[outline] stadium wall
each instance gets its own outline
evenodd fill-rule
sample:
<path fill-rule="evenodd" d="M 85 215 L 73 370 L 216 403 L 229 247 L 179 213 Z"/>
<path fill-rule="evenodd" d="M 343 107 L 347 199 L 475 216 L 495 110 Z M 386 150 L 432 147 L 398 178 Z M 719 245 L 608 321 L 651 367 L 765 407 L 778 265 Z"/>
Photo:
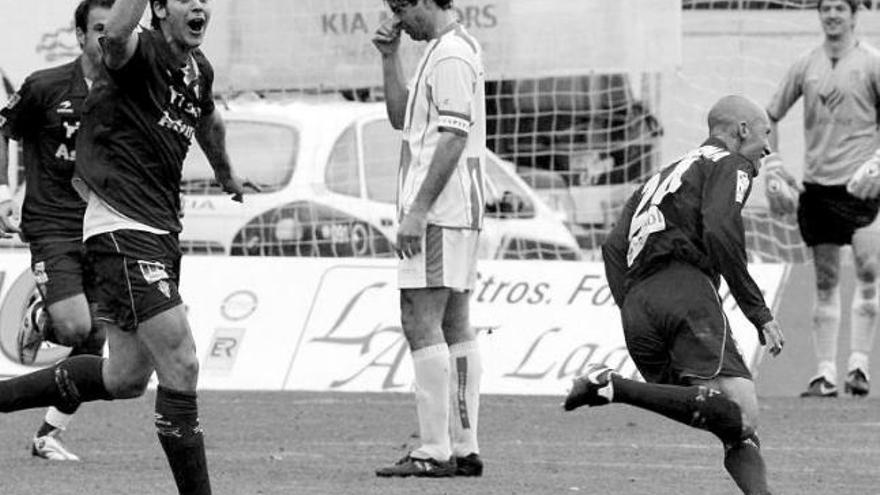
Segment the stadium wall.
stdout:
<path fill-rule="evenodd" d="M 455 6 L 463 22 L 484 45 L 488 79 L 580 74 L 586 71 L 612 72 L 646 70 L 650 71 L 676 66 L 680 61 L 681 0 L 554 0 L 550 9 L 547 0 L 455 0 Z M 203 48 L 216 68 L 216 89 L 247 90 L 381 86 L 381 67 L 378 54 L 370 42 L 373 32 L 390 13 L 381 0 L 328 0 L 292 3 L 288 0 L 238 0 L 212 3 L 212 23 Z M 4 52 L 0 64 L 17 85 L 33 70 L 70 60 L 79 53 L 72 24 L 73 0 L 41 0 L 25 9 L 11 7 L 12 0 L 0 0 L 0 46 L 16 46 L 16 50 Z M 422 46 L 405 37 L 402 49 L 406 65 L 416 65 Z"/>
<path fill-rule="evenodd" d="M 187 304 L 201 365 L 200 388 L 207 389 L 403 392 L 411 389 L 412 366 L 400 327 L 394 260 L 191 257 L 184 258 L 181 292 Z M 484 356 L 484 392 L 510 394 L 560 394 L 588 363 L 603 362 L 629 377 L 637 374 L 626 352 L 617 311 L 607 286 L 600 263 L 483 261 L 472 300 L 472 325 L 477 329 Z M 34 370 L 15 361 L 15 336 L 33 283 L 26 254 L 0 257 L 0 376 L 9 377 Z M 753 365 L 760 359 L 755 331 L 723 289 L 724 301 L 737 342 L 747 362 Z M 775 300 L 786 271 L 784 265 L 752 265 L 752 271 L 770 302 Z M 34 366 L 47 366 L 66 354 L 66 348 L 51 347 L 42 349 Z"/>

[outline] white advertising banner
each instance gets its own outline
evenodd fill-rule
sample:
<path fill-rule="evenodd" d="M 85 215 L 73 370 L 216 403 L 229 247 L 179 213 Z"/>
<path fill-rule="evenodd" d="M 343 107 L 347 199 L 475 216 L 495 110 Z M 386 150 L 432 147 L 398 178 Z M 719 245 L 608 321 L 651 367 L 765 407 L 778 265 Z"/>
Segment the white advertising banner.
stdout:
<path fill-rule="evenodd" d="M 412 378 L 411 360 L 399 323 L 395 260 L 255 258 L 185 257 L 181 291 L 187 305 L 201 363 L 200 388 L 207 389 L 383 391 L 410 391 Z M 478 283 L 471 299 L 471 321 L 478 332 L 484 359 L 483 390 L 487 393 L 522 394 L 560 394 L 588 363 L 603 362 L 627 376 L 638 376 L 625 349 L 618 310 L 613 303 L 600 263 L 488 261 L 481 263 Z M 33 369 L 15 363 L 15 335 L 33 285 L 24 255 L 3 255 L 0 264 L 0 376 L 13 376 Z M 739 347 L 750 367 L 760 358 L 756 331 L 726 295 L 725 304 Z M 752 272 L 770 304 L 775 301 L 786 268 L 782 265 L 752 265 Z M 47 347 L 41 351 L 36 365 L 46 366 L 65 354 L 65 348 Z"/>

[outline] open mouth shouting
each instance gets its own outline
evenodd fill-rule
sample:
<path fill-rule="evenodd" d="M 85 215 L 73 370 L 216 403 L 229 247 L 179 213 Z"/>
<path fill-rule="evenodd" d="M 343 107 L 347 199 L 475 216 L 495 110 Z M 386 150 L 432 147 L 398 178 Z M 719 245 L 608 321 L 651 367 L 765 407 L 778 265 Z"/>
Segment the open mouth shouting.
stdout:
<path fill-rule="evenodd" d="M 204 34 L 207 24 L 207 19 L 202 17 L 197 17 L 187 20 L 186 24 L 190 31 L 193 36 L 201 36 Z"/>

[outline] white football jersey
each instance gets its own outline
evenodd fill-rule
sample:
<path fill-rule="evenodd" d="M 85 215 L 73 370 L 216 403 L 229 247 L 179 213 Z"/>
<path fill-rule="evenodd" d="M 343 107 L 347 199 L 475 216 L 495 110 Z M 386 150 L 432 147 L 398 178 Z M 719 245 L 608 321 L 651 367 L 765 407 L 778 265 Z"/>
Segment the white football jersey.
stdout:
<path fill-rule="evenodd" d="M 486 123 L 484 82 L 485 78 L 480 44 L 459 24 L 455 23 L 429 42 L 413 77 L 409 83 L 398 184 L 398 222 L 409 209 L 425 179 L 442 132 L 450 132 L 467 137 L 467 144 L 455 170 L 429 212 L 427 219 L 429 224 L 456 228 L 481 229 L 484 209 L 484 182 Z"/>

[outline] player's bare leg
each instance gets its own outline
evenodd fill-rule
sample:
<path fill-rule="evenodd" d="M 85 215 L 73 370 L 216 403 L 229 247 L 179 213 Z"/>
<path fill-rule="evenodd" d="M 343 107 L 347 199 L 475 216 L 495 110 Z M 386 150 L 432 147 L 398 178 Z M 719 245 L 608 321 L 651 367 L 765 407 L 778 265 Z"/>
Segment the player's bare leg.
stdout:
<path fill-rule="evenodd" d="M 880 255 L 880 229 L 875 223 L 855 232 L 852 243 L 856 275 L 856 286 L 851 309 L 851 338 L 850 353 L 844 387 L 845 392 L 858 396 L 865 396 L 870 392 L 869 357 L 873 346 L 878 320 L 877 316 L 880 309 L 880 295 L 878 291 L 877 274 Z"/>
<path fill-rule="evenodd" d="M 480 383 L 482 375 L 482 360 L 476 336 L 470 325 L 469 314 L 470 292 L 452 291 L 444 314 L 442 326 L 444 337 L 449 347 L 450 359 L 450 427 L 452 454 L 456 461 L 456 476 L 482 476 L 483 463 L 479 454 L 478 437 L 478 428 L 480 393 Z"/>
<path fill-rule="evenodd" d="M 839 280 L 840 260 L 840 247 L 836 245 L 820 244 L 813 247 L 816 293 L 813 315 L 813 336 L 814 348 L 817 360 L 817 373 L 811 380 L 807 390 L 800 395 L 803 397 L 835 397 L 839 394 L 836 387 L 837 373 L 836 360 L 839 329 L 841 316 Z"/>
<path fill-rule="evenodd" d="M 34 324 L 30 331 L 37 332 L 39 338 L 19 338 L 19 342 L 36 342 L 36 348 L 32 349 L 23 348 L 19 350 L 20 355 L 32 355 L 35 360 L 36 354 L 44 339 L 59 344 L 73 347 L 70 356 L 85 355 L 102 356 L 104 341 L 104 333 L 101 329 L 93 328 L 88 303 L 84 295 L 80 293 L 53 303 L 44 309 L 48 312 L 48 318 L 41 318 L 43 324 Z M 32 443 L 31 452 L 33 456 L 55 461 L 79 461 L 79 457 L 65 447 L 60 438 L 60 433 L 67 429 L 79 405 L 77 405 L 67 408 L 49 407 L 42 423 L 35 433 Z"/>
<path fill-rule="evenodd" d="M 140 397 L 145 391 L 154 369 L 149 351 L 140 340 L 135 332 L 121 330 L 117 325 L 103 323 L 107 336 L 109 357 L 104 360 L 103 373 L 103 379 L 106 389 L 117 399 L 124 399 Z"/>
<path fill-rule="evenodd" d="M 51 333 L 58 344 L 74 347 L 85 342 L 90 336 L 92 332 L 92 320 L 88 303 L 84 294 L 81 293 L 51 304 L 47 308 L 49 313 L 52 329 Z"/>
<path fill-rule="evenodd" d="M 187 319 L 184 305 L 180 304 L 149 319 L 138 326 L 137 334 L 145 347 L 149 350 L 159 381 L 156 399 L 156 417 L 155 422 L 160 442 L 169 462 L 179 493 L 190 495 L 210 495 L 211 489 L 205 453 L 203 432 L 199 422 L 196 390 L 199 366 L 191 331 Z"/>
<path fill-rule="evenodd" d="M 19 357 L 20 361 L 24 364 L 30 364 L 34 362 L 38 351 L 44 341 L 71 347 L 75 347 L 88 339 L 92 331 L 91 320 L 88 303 L 84 294 L 80 293 L 55 302 L 45 306 L 43 302 L 44 297 L 40 292 L 35 292 L 33 301 L 26 310 L 25 318 L 17 336 Z"/>
<path fill-rule="evenodd" d="M 422 445 L 395 464 L 375 470 L 377 475 L 383 477 L 405 477 L 409 476 L 436 477 L 452 476 L 455 472 L 455 465 L 450 461 L 451 451 L 449 432 L 449 349 L 444 339 L 441 326 L 451 289 L 441 288 L 400 289 L 401 324 L 411 350 L 415 379 L 415 392 L 420 434 Z"/>

